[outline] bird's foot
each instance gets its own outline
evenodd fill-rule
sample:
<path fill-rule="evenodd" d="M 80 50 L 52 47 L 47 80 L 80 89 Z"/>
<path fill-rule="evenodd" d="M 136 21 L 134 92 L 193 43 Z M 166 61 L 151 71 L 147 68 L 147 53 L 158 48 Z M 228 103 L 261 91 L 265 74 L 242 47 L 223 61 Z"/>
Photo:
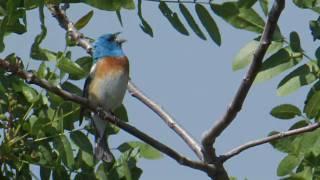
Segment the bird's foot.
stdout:
<path fill-rule="evenodd" d="M 100 106 L 99 106 L 95 109 L 98 111 L 96 111 L 98 116 L 101 116 L 99 117 L 104 116 L 104 109 Z"/>

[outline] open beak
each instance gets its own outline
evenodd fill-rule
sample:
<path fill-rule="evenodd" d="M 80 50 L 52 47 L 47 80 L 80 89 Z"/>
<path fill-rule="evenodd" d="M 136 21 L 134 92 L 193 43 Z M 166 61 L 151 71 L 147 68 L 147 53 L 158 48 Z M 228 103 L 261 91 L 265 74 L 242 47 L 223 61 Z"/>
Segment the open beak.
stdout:
<path fill-rule="evenodd" d="M 128 40 L 123 39 L 119 37 L 119 34 L 121 34 L 121 32 L 117 32 L 113 34 L 114 40 L 116 42 L 120 44 L 121 44 L 127 41 Z"/>

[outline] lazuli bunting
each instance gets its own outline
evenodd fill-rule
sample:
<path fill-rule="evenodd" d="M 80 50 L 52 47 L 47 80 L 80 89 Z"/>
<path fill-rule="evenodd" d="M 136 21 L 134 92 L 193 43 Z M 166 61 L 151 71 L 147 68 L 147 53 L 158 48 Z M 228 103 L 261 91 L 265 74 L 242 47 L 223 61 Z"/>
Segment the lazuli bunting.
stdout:
<path fill-rule="evenodd" d="M 126 91 L 129 78 L 129 62 L 122 49 L 122 43 L 126 41 L 118 38 L 119 33 L 115 33 L 113 34 L 106 34 L 99 37 L 93 44 L 93 64 L 88 77 L 85 82 L 84 89 L 84 97 L 88 98 L 90 103 L 104 109 L 104 110 L 112 112 L 121 105 Z M 107 140 L 105 135 L 106 121 L 100 119 L 97 114 L 92 116 L 95 129 L 96 130 L 95 141 L 96 142 L 94 155 L 97 160 L 102 160 L 110 163 L 114 158 L 108 146 Z"/>

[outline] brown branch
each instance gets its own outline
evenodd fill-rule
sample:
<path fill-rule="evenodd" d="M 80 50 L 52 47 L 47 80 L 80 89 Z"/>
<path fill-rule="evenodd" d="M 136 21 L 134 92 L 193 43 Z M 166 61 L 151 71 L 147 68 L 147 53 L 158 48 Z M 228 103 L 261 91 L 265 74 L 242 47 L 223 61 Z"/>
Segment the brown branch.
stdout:
<path fill-rule="evenodd" d="M 169 115 L 164 109 L 149 98 L 140 90 L 135 85 L 132 81 L 128 85 L 128 89 L 131 95 L 139 100 L 143 103 L 153 111 L 174 131 L 179 135 L 194 152 L 198 157 L 201 160 L 203 160 L 203 156 L 202 153 L 201 148 L 197 142 L 178 124 L 175 121 L 172 116 Z"/>
<path fill-rule="evenodd" d="M 169 115 L 166 111 L 140 91 L 138 87 L 137 88 L 131 80 L 130 80 L 128 84 L 128 90 L 132 96 L 138 99 L 158 115 L 171 129 L 177 133 L 194 152 L 201 161 L 203 157 L 200 145 L 178 124 L 175 121 L 173 117 Z M 58 5 L 48 5 L 48 9 L 52 12 L 53 16 L 57 19 L 61 27 L 67 30 L 72 39 L 78 43 L 78 46 L 80 46 L 86 50 L 89 54 L 93 53 L 91 51 L 92 47 L 88 40 L 84 38 L 84 36 L 74 27 L 73 23 L 69 20 L 64 11 L 61 10 Z"/>
<path fill-rule="evenodd" d="M 254 54 L 253 59 L 248 71 L 238 89 L 234 98 L 228 108 L 224 116 L 214 124 L 214 126 L 207 132 L 205 134 L 202 140 L 203 150 L 205 158 L 206 158 L 210 161 L 214 160 L 215 157 L 213 157 L 214 150 L 213 145 L 216 139 L 229 125 L 235 118 L 237 114 L 241 109 L 245 99 L 256 76 L 261 66 L 263 59 L 272 39 L 272 37 L 276 28 L 279 17 L 285 5 L 285 0 L 275 0 L 272 8 L 268 16 L 267 22 L 264 28 L 264 31 L 261 38 L 259 47 L 256 50 Z"/>
<path fill-rule="evenodd" d="M 169 147 L 153 138 L 129 124 L 121 120 L 110 113 L 102 110 L 97 109 L 101 109 L 89 103 L 88 99 L 71 93 L 51 84 L 47 81 L 43 79 L 38 78 L 35 74 L 22 70 L 15 65 L 11 65 L 8 61 L 0 59 L 0 67 L 13 74 L 23 79 L 25 79 L 28 84 L 34 84 L 39 86 L 45 89 L 58 95 L 64 99 L 77 103 L 87 108 L 96 113 L 98 113 L 101 118 L 119 127 L 128 133 L 134 136 L 150 145 L 161 152 L 167 155 L 178 162 L 179 164 L 203 171 L 207 173 L 216 171 L 214 166 L 204 163 L 197 161 L 193 161 L 182 155 L 177 152 Z"/>
<path fill-rule="evenodd" d="M 73 24 L 66 15 L 64 11 L 60 9 L 59 5 L 50 5 L 52 4 L 46 6 L 51 11 L 53 16 L 58 20 L 60 26 L 67 31 L 68 35 L 72 38 L 71 39 L 77 43 L 77 45 L 83 48 L 91 55 L 92 53 L 92 47 L 88 39 L 84 38 L 83 34 L 78 31 Z"/>
<path fill-rule="evenodd" d="M 277 140 L 292 136 L 304 133 L 313 131 L 319 128 L 320 126 L 320 122 L 319 122 L 300 128 L 296 129 L 278 133 L 265 138 L 256 140 L 250 141 L 231 150 L 223 155 L 222 154 L 219 158 L 220 161 L 224 162 L 229 159 L 245 150 L 246 150 L 253 147 L 267 143 Z"/>

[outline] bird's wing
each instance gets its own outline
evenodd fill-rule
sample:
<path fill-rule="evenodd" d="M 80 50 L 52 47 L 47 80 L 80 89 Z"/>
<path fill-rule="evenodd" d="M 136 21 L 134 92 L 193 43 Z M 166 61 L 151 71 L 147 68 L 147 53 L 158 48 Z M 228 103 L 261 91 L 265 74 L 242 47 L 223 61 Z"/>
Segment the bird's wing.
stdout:
<path fill-rule="evenodd" d="M 89 86 L 95 73 L 96 69 L 96 65 L 93 65 L 90 71 L 90 73 L 86 80 L 85 81 L 84 87 L 83 90 L 83 94 L 82 96 L 86 98 L 88 98 L 89 94 Z M 85 108 L 83 107 L 81 107 L 80 112 L 79 121 L 79 125 L 81 125 L 83 120 L 83 118 L 85 114 Z"/>
<path fill-rule="evenodd" d="M 86 98 L 88 98 L 88 95 L 89 85 L 91 81 L 92 77 L 90 76 L 88 76 L 86 80 L 85 81 L 85 82 L 83 90 L 83 94 L 82 96 Z M 84 107 L 82 106 L 80 110 L 79 121 L 79 125 L 81 125 L 83 121 L 84 115 L 85 117 L 85 112 L 86 112 Z"/>

